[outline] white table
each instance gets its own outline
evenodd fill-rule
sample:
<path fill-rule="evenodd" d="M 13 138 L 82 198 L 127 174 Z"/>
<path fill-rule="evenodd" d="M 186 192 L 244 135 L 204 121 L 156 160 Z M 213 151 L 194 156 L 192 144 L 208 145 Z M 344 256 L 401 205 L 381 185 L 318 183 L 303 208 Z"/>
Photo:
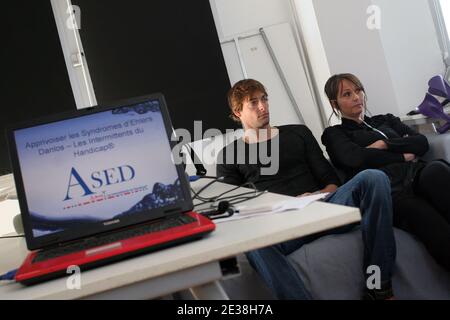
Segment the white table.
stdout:
<path fill-rule="evenodd" d="M 320 202 L 315 202 L 302 209 L 277 214 L 254 217 L 242 220 L 218 223 L 215 231 L 204 238 L 199 240 L 83 272 L 81 276 L 81 289 L 67 290 L 67 278 L 57 279 L 29 287 L 14 283 L 0 286 L 0 299 L 127 299 L 151 299 L 189 288 L 196 298 L 220 299 L 227 298 L 217 281 L 224 277 L 220 265 L 220 261 L 234 257 L 240 253 L 354 222 L 360 221 L 360 209 Z M 0 239 L 0 274 L 18 267 L 27 252 L 23 239 Z M 288 198 L 281 195 L 268 193 L 245 204 L 249 206 L 273 203 Z M 210 188 L 209 194 L 216 194 L 228 190 L 231 186 L 217 183 Z M 193 186 L 197 190 L 208 181 L 198 181 Z"/>
<path fill-rule="evenodd" d="M 417 131 L 423 134 L 427 134 L 432 135 L 438 134 L 435 129 L 435 127 L 439 127 L 445 124 L 445 122 L 443 119 L 431 118 L 421 114 L 409 116 L 403 116 L 399 119 L 405 124 L 413 128 Z M 449 107 L 444 108 L 444 112 L 450 116 L 450 105 Z"/>

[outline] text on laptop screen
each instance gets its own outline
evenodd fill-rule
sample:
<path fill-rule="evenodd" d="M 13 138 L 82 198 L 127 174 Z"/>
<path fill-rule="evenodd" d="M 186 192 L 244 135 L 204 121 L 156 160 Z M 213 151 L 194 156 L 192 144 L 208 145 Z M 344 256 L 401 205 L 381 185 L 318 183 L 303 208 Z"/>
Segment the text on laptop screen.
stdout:
<path fill-rule="evenodd" d="M 107 221 L 176 203 L 184 200 L 159 104 L 159 99 L 142 103 L 19 130 L 14 133 L 33 234 L 37 237 L 63 231 L 74 226 Z"/>

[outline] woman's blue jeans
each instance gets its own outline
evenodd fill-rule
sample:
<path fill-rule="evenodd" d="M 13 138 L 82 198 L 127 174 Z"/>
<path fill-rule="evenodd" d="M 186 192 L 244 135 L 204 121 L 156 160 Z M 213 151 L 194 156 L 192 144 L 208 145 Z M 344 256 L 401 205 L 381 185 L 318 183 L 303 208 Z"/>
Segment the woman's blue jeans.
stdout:
<path fill-rule="evenodd" d="M 324 201 L 331 203 L 355 207 L 360 209 L 362 217 L 360 223 L 364 248 L 363 272 L 366 274 L 367 267 L 372 265 L 379 266 L 381 273 L 381 282 L 386 283 L 391 280 L 396 254 L 396 248 L 392 222 L 393 218 L 390 182 L 388 178 L 382 171 L 369 169 L 361 172 L 326 198 Z M 306 289 L 303 282 L 287 258 L 288 255 L 298 249 L 303 245 L 313 241 L 325 235 L 343 233 L 348 232 L 354 228 L 355 224 L 345 226 L 292 240 L 246 253 L 247 259 L 259 274 L 278 299 L 312 299 L 311 295 Z"/>

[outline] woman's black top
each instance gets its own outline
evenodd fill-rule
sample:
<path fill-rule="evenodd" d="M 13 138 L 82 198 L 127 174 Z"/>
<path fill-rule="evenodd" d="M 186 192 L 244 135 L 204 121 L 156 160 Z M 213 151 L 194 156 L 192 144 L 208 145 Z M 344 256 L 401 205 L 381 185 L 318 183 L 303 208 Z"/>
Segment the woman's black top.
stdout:
<path fill-rule="evenodd" d="M 399 118 L 389 114 L 370 117 L 365 116 L 363 124 L 343 117 L 342 124 L 330 127 L 325 130 L 321 139 L 334 165 L 344 172 L 347 180 L 364 169 L 379 169 L 385 172 L 390 178 L 393 193 L 400 191 L 406 186 L 411 184 L 418 171 L 425 165 L 422 161 L 406 162 L 403 157 L 403 153 L 412 153 L 418 156 L 424 155 L 429 147 L 426 137 L 420 134 L 401 122 Z M 365 148 L 378 140 L 383 140 L 387 146 L 387 151 L 373 148 Z"/>

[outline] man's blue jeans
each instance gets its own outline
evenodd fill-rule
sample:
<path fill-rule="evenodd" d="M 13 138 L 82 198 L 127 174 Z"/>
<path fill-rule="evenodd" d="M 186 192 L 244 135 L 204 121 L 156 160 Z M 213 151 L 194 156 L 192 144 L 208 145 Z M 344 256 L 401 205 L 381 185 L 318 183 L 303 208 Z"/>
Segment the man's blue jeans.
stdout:
<path fill-rule="evenodd" d="M 390 182 L 388 178 L 381 170 L 366 170 L 361 172 L 326 198 L 326 202 L 360 208 L 362 216 L 360 224 L 364 246 L 363 272 L 367 275 L 366 271 L 368 266 L 375 265 L 379 267 L 381 272 L 381 282 L 386 283 L 390 281 L 395 260 L 396 249 L 392 223 L 393 218 Z M 249 261 L 278 299 L 312 299 L 311 295 L 306 289 L 303 282 L 287 258 L 288 255 L 298 249 L 303 245 L 313 241 L 325 235 L 349 232 L 356 225 L 352 224 L 271 246 L 245 253 Z"/>

